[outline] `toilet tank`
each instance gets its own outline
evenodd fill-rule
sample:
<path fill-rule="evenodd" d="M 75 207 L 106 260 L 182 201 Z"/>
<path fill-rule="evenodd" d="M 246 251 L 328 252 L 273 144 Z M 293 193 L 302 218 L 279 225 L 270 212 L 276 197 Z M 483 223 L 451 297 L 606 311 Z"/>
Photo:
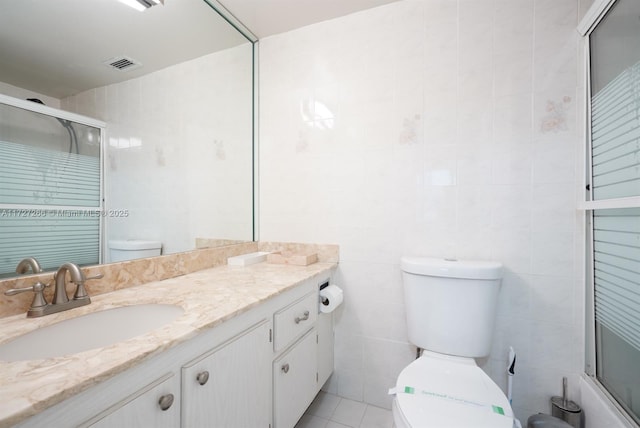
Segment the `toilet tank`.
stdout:
<path fill-rule="evenodd" d="M 109 248 L 110 262 L 117 262 L 142 258 L 152 257 L 161 255 L 162 244 L 158 241 L 136 240 L 109 240 Z"/>
<path fill-rule="evenodd" d="M 502 275 L 502 266 L 499 262 L 481 261 L 465 261 L 420 257 L 402 257 L 401 262 L 409 340 L 417 346 L 430 351 L 465 357 L 484 357 L 489 355 L 495 323 L 496 308 Z"/>

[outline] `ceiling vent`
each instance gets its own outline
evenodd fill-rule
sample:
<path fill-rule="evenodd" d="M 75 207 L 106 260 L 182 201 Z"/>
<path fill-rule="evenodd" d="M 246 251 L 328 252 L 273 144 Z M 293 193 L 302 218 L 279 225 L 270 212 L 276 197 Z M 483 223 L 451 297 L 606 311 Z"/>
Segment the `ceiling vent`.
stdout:
<path fill-rule="evenodd" d="M 117 57 L 103 62 L 103 64 L 116 69 L 120 71 L 130 71 L 142 67 L 141 63 L 135 60 L 124 56 L 120 56 L 122 57 Z"/>

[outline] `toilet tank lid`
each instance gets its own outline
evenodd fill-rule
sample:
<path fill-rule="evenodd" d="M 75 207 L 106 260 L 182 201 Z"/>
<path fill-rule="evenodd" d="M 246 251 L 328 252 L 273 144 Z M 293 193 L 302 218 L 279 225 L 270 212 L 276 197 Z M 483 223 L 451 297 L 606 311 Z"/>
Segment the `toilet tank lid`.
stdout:
<path fill-rule="evenodd" d="M 109 248 L 119 250 L 139 250 L 160 249 L 162 245 L 160 241 L 138 240 L 109 240 Z"/>
<path fill-rule="evenodd" d="M 405 272 L 420 275 L 442 277 L 470 279 L 485 279 L 490 280 L 502 278 L 503 264 L 493 261 L 484 261 L 462 260 L 422 257 L 414 257 L 410 256 L 401 258 L 401 269 Z"/>

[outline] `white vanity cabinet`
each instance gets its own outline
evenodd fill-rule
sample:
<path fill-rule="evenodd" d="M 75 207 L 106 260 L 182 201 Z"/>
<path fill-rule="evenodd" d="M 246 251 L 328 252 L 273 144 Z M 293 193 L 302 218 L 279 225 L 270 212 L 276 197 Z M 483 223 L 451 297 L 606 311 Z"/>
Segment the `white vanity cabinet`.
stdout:
<path fill-rule="evenodd" d="M 19 423 L 18 427 L 72 426 L 102 428 L 151 427 L 293 428 L 333 370 L 333 325 L 331 316 L 318 313 L 318 281 L 326 281 L 327 274 L 319 274 L 211 328 L 205 328 L 183 343 L 160 352 L 120 373 Z"/>
<path fill-rule="evenodd" d="M 268 427 L 270 423 L 270 366 L 271 344 L 269 340 L 270 323 L 264 322 L 208 353 L 199 357 L 182 368 L 182 427 Z"/>

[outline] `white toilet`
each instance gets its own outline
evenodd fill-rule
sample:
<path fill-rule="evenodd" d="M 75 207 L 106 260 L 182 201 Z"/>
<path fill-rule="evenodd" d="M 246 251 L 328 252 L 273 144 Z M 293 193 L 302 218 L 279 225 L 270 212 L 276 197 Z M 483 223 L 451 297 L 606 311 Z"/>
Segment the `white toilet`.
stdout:
<path fill-rule="evenodd" d="M 447 260 L 443 259 L 412 257 L 402 257 L 401 264 L 405 296 L 409 341 L 423 349 L 422 356 L 407 366 L 399 375 L 395 389 L 396 395 L 392 408 L 395 426 L 399 428 L 419 427 L 440 428 L 450 427 L 465 428 L 510 428 L 517 426 L 508 400 L 502 391 L 476 363 L 474 358 L 487 356 L 490 352 L 497 300 L 502 274 L 502 265 L 496 262 Z"/>
<path fill-rule="evenodd" d="M 134 240 L 109 240 L 109 254 L 111 263 L 112 263 L 150 257 L 161 256 L 162 244 L 160 241 Z"/>

